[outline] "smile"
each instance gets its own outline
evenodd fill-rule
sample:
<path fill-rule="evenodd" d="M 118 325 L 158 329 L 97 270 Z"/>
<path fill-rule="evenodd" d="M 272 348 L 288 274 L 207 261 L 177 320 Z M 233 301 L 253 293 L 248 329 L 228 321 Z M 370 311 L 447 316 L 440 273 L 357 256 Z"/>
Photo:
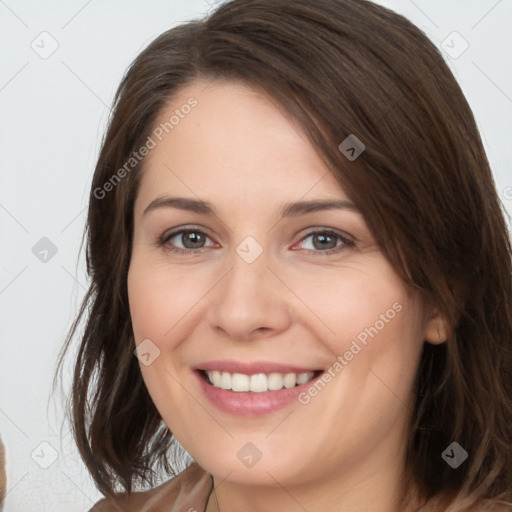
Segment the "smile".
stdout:
<path fill-rule="evenodd" d="M 238 392 L 245 392 L 262 393 L 270 391 L 277 391 L 284 388 L 289 389 L 302 385 L 312 380 L 318 373 L 313 371 L 298 373 L 285 373 L 273 372 L 268 374 L 260 373 L 250 375 L 241 373 L 232 373 L 225 371 L 216 371 L 204 371 L 209 383 L 216 388 Z"/>
<path fill-rule="evenodd" d="M 278 362 L 260 361 L 245 362 L 230 360 L 203 361 L 193 368 L 200 390 L 205 398 L 218 409 L 231 415 L 250 417 L 254 417 L 273 413 L 283 408 L 297 403 L 297 396 L 311 385 L 324 373 L 324 369 L 317 369 L 306 366 L 297 366 Z"/>

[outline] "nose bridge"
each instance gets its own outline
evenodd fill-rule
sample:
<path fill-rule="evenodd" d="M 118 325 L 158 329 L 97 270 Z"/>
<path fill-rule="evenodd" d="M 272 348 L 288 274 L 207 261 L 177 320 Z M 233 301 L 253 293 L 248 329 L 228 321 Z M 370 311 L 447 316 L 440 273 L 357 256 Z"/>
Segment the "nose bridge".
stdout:
<path fill-rule="evenodd" d="M 231 337 L 235 339 L 246 339 L 251 336 L 254 331 L 279 331 L 286 328 L 289 322 L 289 309 L 286 302 L 287 298 L 273 274 L 267 267 L 272 265 L 269 254 L 253 237 L 248 237 L 237 246 L 229 261 L 230 269 L 221 280 L 210 309 L 210 320 L 217 329 L 221 329 Z"/>
<path fill-rule="evenodd" d="M 258 254 L 250 242 L 243 242 L 236 249 L 230 260 L 230 270 L 226 278 L 222 299 L 228 303 L 233 300 L 232 306 L 238 307 L 247 306 L 251 306 L 254 311 L 258 308 L 264 307 L 265 303 L 272 299 L 272 292 L 269 280 L 272 276 L 267 267 L 270 264 L 268 252 L 264 251 L 262 246 Z"/>

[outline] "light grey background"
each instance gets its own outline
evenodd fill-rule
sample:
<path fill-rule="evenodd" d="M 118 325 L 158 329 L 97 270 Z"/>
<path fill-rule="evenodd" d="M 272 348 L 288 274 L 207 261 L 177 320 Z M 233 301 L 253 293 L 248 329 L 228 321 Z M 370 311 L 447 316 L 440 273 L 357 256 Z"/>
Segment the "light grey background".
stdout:
<path fill-rule="evenodd" d="M 205 13 L 218 2 L 202 0 L 155 0 L 135 2 L 83 0 L 45 2 L 32 0 L 0 0 L 0 147 L 1 151 L 0 214 L 1 251 L 0 264 L 0 431 L 6 445 L 8 486 L 5 510 L 9 512 L 76 512 L 88 510 L 99 497 L 75 450 L 67 424 L 62 426 L 62 395 L 50 396 L 50 386 L 57 355 L 87 285 L 83 253 L 78 257 L 89 186 L 113 94 L 127 66 L 155 36 L 179 22 Z M 510 63 L 512 52 L 512 2 L 508 0 L 380 0 L 383 4 L 407 16 L 427 33 L 435 43 L 453 56 L 444 53 L 475 112 L 502 199 L 508 211 L 512 211 L 512 73 Z M 58 252 L 35 255 L 31 250 L 44 236 L 51 240 Z M 55 53 L 46 55 L 58 44 Z"/>

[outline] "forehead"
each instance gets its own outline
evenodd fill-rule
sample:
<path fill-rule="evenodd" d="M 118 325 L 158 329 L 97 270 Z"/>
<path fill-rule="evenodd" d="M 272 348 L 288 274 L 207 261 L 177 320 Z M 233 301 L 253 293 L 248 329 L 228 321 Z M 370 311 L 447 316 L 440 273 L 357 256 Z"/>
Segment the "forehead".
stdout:
<path fill-rule="evenodd" d="M 145 159 L 142 179 L 139 191 L 140 202 L 147 202 L 159 194 L 176 193 L 206 197 L 213 202 L 221 203 L 235 198 L 250 203 L 264 200 L 267 205 L 274 201 L 282 202 L 284 194 L 289 199 L 308 199 L 308 195 L 346 198 L 341 187 L 306 137 L 274 101 L 261 92 L 237 82 L 220 81 L 216 82 L 195 82 L 181 89 L 161 112 L 153 128 L 152 137 L 156 145 Z"/>

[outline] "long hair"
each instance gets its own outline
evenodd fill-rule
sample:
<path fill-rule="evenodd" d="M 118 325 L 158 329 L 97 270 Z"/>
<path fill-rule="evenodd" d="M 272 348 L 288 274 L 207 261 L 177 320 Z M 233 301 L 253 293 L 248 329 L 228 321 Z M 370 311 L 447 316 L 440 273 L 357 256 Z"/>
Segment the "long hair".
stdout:
<path fill-rule="evenodd" d="M 78 449 L 100 491 L 110 497 L 120 488 L 131 493 L 136 483 L 152 483 L 155 465 L 173 474 L 172 434 L 165 426 L 144 385 L 136 357 L 127 296 L 127 274 L 130 261 L 133 230 L 133 206 L 145 160 L 125 166 L 148 138 L 160 113 L 180 88 L 198 79 L 240 81 L 267 92 L 300 127 L 361 212 L 394 270 L 442 313 L 450 329 L 447 342 L 436 346 L 425 343 L 415 385 L 416 400 L 411 416 L 403 489 L 412 481 L 425 501 L 440 494 L 469 495 L 499 503 L 512 502 L 512 296 L 511 249 L 502 209 L 476 123 L 463 94 L 438 50 L 420 30 L 399 14 L 362 0 L 231 0 L 201 20 L 185 23 L 163 33 L 138 56 L 126 73 L 114 99 L 114 107 L 94 173 L 85 234 L 90 287 L 60 356 L 58 370 L 81 321 L 84 325 L 75 365 L 69 412 Z M 452 469 L 440 455 L 454 441 L 470 455 L 458 469 Z M 351 162 L 337 146 L 352 134 L 365 144 L 365 152 Z"/>

